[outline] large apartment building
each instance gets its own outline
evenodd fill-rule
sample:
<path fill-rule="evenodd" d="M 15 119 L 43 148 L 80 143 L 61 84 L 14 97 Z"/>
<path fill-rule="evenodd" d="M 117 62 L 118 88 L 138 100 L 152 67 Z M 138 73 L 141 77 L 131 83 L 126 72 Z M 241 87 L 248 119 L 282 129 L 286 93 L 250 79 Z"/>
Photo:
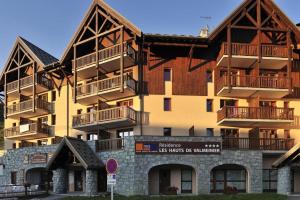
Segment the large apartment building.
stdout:
<path fill-rule="evenodd" d="M 296 144 L 300 142 L 299 130 L 300 126 L 300 30 L 271 0 L 246 0 L 208 35 L 204 29 L 199 36 L 146 34 L 103 1 L 94 0 L 63 54 L 61 59 L 57 59 L 22 37 L 18 37 L 1 75 L 0 84 L 5 96 L 5 126 L 4 133 L 6 154 L 0 159 L 0 182 L 4 185 L 29 183 L 39 185 L 47 184 L 57 193 L 80 191 L 91 194 L 106 190 L 106 174 L 104 165 L 108 158 L 116 158 L 119 163 L 116 190 L 119 194 L 130 195 L 174 194 L 222 193 L 231 190 L 250 193 L 273 192 L 283 193 L 300 192 L 300 171 L 296 164 L 299 148 Z"/>

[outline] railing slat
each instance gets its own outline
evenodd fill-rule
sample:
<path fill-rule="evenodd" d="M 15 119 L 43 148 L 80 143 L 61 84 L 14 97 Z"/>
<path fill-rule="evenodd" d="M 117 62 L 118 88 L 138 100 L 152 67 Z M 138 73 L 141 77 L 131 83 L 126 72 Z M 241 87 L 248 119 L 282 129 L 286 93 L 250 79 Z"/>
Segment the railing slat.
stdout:
<path fill-rule="evenodd" d="M 96 141 L 96 151 L 98 152 L 105 151 L 109 151 L 122 150 L 124 147 L 124 138 L 115 138 L 117 139 L 112 139 L 100 140 Z"/>

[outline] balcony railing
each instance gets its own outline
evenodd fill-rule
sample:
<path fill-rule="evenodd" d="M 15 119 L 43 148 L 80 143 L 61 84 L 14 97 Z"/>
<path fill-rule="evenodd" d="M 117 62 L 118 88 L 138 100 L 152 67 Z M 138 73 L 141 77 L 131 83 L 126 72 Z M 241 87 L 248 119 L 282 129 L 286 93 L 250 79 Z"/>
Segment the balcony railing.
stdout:
<path fill-rule="evenodd" d="M 258 56 L 258 46 L 253 44 L 239 43 L 232 43 L 231 49 L 233 57 L 234 56 Z M 276 57 L 287 58 L 288 56 L 288 49 L 286 46 L 274 45 L 261 45 L 261 52 L 263 57 Z M 218 61 L 225 55 L 229 55 L 228 48 L 228 43 L 224 42 L 221 46 L 221 49 L 218 57 Z"/>
<path fill-rule="evenodd" d="M 116 77 L 104 79 L 90 83 L 83 85 L 77 87 L 77 96 L 78 98 L 91 95 L 96 95 L 100 93 L 115 89 L 120 88 L 121 86 L 121 76 L 116 76 Z M 132 90 L 136 91 L 136 81 L 129 75 L 124 75 L 124 85 L 132 89 Z"/>
<path fill-rule="evenodd" d="M 294 120 L 294 109 L 292 108 L 287 108 L 267 107 L 239 107 L 229 106 L 225 106 L 218 111 L 218 122 L 222 121 L 224 119 L 251 119 L 251 120 L 255 119 L 260 120 L 260 119 L 269 120 Z"/>
<path fill-rule="evenodd" d="M 52 89 L 53 87 L 53 82 L 49 79 L 44 76 L 40 75 L 36 75 L 36 80 L 37 84 L 38 84 L 48 89 Z M 33 84 L 33 77 L 32 75 L 20 79 L 20 87 L 21 89 L 25 87 L 30 86 Z M 18 80 L 11 82 L 7 84 L 7 92 L 11 92 L 17 90 L 18 88 L 19 80 Z"/>
<path fill-rule="evenodd" d="M 97 111 L 79 115 L 73 116 L 73 127 L 77 127 L 84 126 L 92 124 L 104 123 L 108 123 L 111 121 L 122 120 L 126 120 L 126 119 L 134 121 L 136 121 L 136 111 L 135 111 L 131 108 L 126 106 L 122 106 L 120 107 L 116 107 Z"/>
<path fill-rule="evenodd" d="M 14 104 L 7 107 L 7 115 L 11 115 L 27 111 L 32 109 L 33 107 L 33 100 L 31 99 L 29 100 L 23 101 L 17 104 Z M 45 110 L 49 112 L 52 110 L 52 104 L 48 102 L 38 98 L 35 103 L 36 107 L 36 109 L 41 109 Z"/>
<path fill-rule="evenodd" d="M 240 87 L 259 88 L 280 89 L 288 89 L 290 84 L 291 84 L 291 79 L 290 79 L 286 77 L 278 77 L 258 76 L 249 76 L 231 75 L 230 78 L 230 83 L 231 87 Z M 223 75 L 217 82 L 217 91 L 220 91 L 223 87 L 227 87 L 229 86 L 228 81 L 228 75 Z"/>
<path fill-rule="evenodd" d="M 51 132 L 51 128 L 49 125 L 40 123 L 32 123 L 30 124 L 22 125 L 17 127 L 7 128 L 9 129 L 4 129 L 4 137 L 6 138 L 17 137 L 21 137 L 25 135 L 32 134 L 41 134 L 50 135 L 52 131 Z"/>
<path fill-rule="evenodd" d="M 117 139 L 112 139 L 100 140 L 96 142 L 96 150 L 97 152 L 106 151 L 111 151 L 122 150 L 124 147 L 124 139 L 122 138 L 115 138 Z"/>
<path fill-rule="evenodd" d="M 292 148 L 294 145 L 295 140 L 294 139 L 274 138 L 223 138 L 222 143 L 222 147 L 223 149 L 232 150 L 263 150 L 282 151 L 286 151 Z"/>
<path fill-rule="evenodd" d="M 116 44 L 116 45 L 111 46 L 104 49 L 99 50 L 98 55 L 99 62 L 102 62 L 106 60 L 111 59 L 115 57 L 120 56 L 121 52 L 121 46 L 120 44 Z M 96 62 L 96 52 L 77 58 L 76 61 L 76 68 L 79 69 L 80 69 L 88 65 L 95 64 Z M 124 47 L 123 52 L 134 59 L 135 59 L 135 50 L 126 42 L 124 42 L 123 49 Z"/>

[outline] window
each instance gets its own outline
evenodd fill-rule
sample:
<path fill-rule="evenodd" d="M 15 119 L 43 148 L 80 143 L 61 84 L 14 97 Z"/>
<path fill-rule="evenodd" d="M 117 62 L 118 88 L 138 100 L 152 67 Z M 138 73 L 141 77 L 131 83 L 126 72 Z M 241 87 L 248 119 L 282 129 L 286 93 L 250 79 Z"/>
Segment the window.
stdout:
<path fill-rule="evenodd" d="M 212 128 L 207 128 L 206 131 L 206 135 L 209 137 L 213 137 L 214 135 L 214 129 Z"/>
<path fill-rule="evenodd" d="M 239 130 L 237 129 L 222 128 L 220 129 L 221 135 L 221 137 L 224 138 L 238 138 L 239 136 Z"/>
<path fill-rule="evenodd" d="M 212 71 L 210 70 L 209 69 L 206 73 L 206 82 L 209 83 L 210 82 L 211 84 L 212 80 Z"/>
<path fill-rule="evenodd" d="M 77 135 L 77 139 L 81 139 L 82 141 L 83 137 L 82 135 L 81 135 Z"/>
<path fill-rule="evenodd" d="M 164 81 L 171 81 L 171 69 L 164 69 Z"/>
<path fill-rule="evenodd" d="M 164 133 L 165 138 L 166 137 L 170 137 L 171 135 L 171 128 L 165 128 L 163 129 Z"/>
<path fill-rule="evenodd" d="M 209 112 L 213 112 L 213 100 L 211 99 L 207 99 L 206 104 L 206 111 Z"/>
<path fill-rule="evenodd" d="M 192 170 L 188 169 L 182 169 L 181 172 L 181 192 L 184 193 L 192 193 Z"/>
<path fill-rule="evenodd" d="M 171 111 L 171 98 L 164 98 L 164 111 Z"/>
<path fill-rule="evenodd" d="M 284 130 L 284 138 L 286 139 L 290 139 L 291 138 L 290 135 L 290 130 Z"/>
<path fill-rule="evenodd" d="M 51 100 L 52 102 L 56 101 L 56 91 L 55 90 L 51 92 Z"/>
<path fill-rule="evenodd" d="M 124 106 L 133 107 L 133 99 L 130 99 L 128 100 L 117 102 L 117 106 Z"/>
<path fill-rule="evenodd" d="M 211 192 L 214 193 L 223 193 L 226 191 L 227 187 L 234 187 L 239 192 L 246 192 L 246 184 L 247 180 L 246 175 L 246 170 L 239 167 L 234 167 L 226 169 L 225 167 L 221 166 L 212 170 L 211 175 Z"/>
<path fill-rule="evenodd" d="M 277 170 L 275 169 L 264 169 L 263 172 L 263 192 L 276 192 L 277 190 Z"/>
<path fill-rule="evenodd" d="M 87 134 L 87 141 L 93 141 L 98 140 L 98 135 L 96 134 Z"/>
<path fill-rule="evenodd" d="M 225 106 L 237 106 L 237 101 L 232 99 L 228 99 L 224 100 L 226 99 L 221 99 L 220 102 L 220 108 L 224 107 Z"/>
<path fill-rule="evenodd" d="M 13 143 L 12 146 L 13 149 L 16 149 L 16 143 Z"/>
<path fill-rule="evenodd" d="M 39 118 L 38 117 L 38 121 L 43 124 L 48 124 L 48 116 L 43 117 Z"/>
<path fill-rule="evenodd" d="M 4 174 L 4 165 L 0 165 L 0 176 L 3 176 Z"/>
<path fill-rule="evenodd" d="M 17 176 L 17 172 L 11 172 L 11 184 L 16 185 Z"/>
<path fill-rule="evenodd" d="M 56 115 L 52 115 L 51 117 L 52 121 L 51 120 L 51 125 L 56 125 Z"/>
<path fill-rule="evenodd" d="M 82 109 L 78 109 L 77 111 L 77 115 L 83 114 L 82 113 Z"/>
<path fill-rule="evenodd" d="M 40 146 L 46 146 L 48 142 L 48 140 L 46 139 L 44 140 L 38 140 L 37 142 L 39 147 Z"/>
<path fill-rule="evenodd" d="M 122 138 L 130 136 L 134 136 L 133 129 L 124 129 L 122 130 L 118 130 L 117 132 L 117 136 L 118 138 Z"/>

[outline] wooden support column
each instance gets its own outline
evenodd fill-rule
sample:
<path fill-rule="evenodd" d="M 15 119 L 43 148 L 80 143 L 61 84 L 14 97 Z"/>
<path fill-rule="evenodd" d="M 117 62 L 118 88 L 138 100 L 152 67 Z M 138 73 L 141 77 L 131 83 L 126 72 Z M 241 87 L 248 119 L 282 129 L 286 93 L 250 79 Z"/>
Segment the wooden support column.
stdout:
<path fill-rule="evenodd" d="M 227 45 L 228 57 L 227 74 L 227 80 L 229 92 L 230 93 L 232 88 L 231 85 L 231 76 L 230 76 L 232 64 L 232 49 L 231 32 L 231 25 L 230 23 L 227 27 Z"/>
<path fill-rule="evenodd" d="M 259 76 L 260 72 L 262 58 L 262 54 L 261 35 L 262 34 L 261 27 L 261 0 L 257 0 L 257 27 L 258 43 L 257 47 L 258 49 L 258 60 L 257 65 L 255 69 L 254 76 Z"/>
<path fill-rule="evenodd" d="M 292 63 L 292 52 L 291 43 L 292 45 L 291 40 L 291 32 L 292 31 L 288 30 L 286 38 L 287 38 L 287 42 L 288 56 L 287 74 L 288 79 L 289 83 L 289 92 L 291 95 L 292 89 L 291 73 Z"/>
<path fill-rule="evenodd" d="M 20 83 L 20 67 L 21 63 L 20 62 L 20 49 L 18 44 L 18 89 L 19 95 L 21 93 L 21 89 L 19 88 L 21 88 Z"/>
<path fill-rule="evenodd" d="M 73 48 L 74 49 L 73 52 L 74 50 L 73 55 L 74 53 L 73 57 L 73 61 L 74 77 L 74 103 L 78 102 L 77 101 L 77 69 L 76 54 L 76 47 L 78 46 L 74 45 Z"/>
<path fill-rule="evenodd" d="M 123 25 L 120 29 L 120 54 L 121 52 L 120 59 L 120 75 L 121 87 L 120 92 L 124 93 L 124 29 Z"/>
<path fill-rule="evenodd" d="M 96 59 L 95 57 L 96 61 L 97 76 L 97 80 L 98 82 L 99 80 L 99 38 L 97 37 L 95 37 L 95 43 Z M 99 24 L 98 8 L 97 6 L 96 11 L 96 35 L 98 35 L 99 27 L 98 28 Z M 97 91 L 99 91 L 98 86 L 99 88 L 99 83 L 97 82 Z"/>
<path fill-rule="evenodd" d="M 4 116 L 6 120 L 7 118 L 7 105 L 8 107 L 7 102 L 7 80 L 6 71 L 4 74 Z"/>
<path fill-rule="evenodd" d="M 32 107 L 33 105 L 32 111 L 35 112 L 36 108 L 36 75 L 37 77 L 36 70 L 36 64 L 34 61 L 33 66 L 33 103 Z"/>

